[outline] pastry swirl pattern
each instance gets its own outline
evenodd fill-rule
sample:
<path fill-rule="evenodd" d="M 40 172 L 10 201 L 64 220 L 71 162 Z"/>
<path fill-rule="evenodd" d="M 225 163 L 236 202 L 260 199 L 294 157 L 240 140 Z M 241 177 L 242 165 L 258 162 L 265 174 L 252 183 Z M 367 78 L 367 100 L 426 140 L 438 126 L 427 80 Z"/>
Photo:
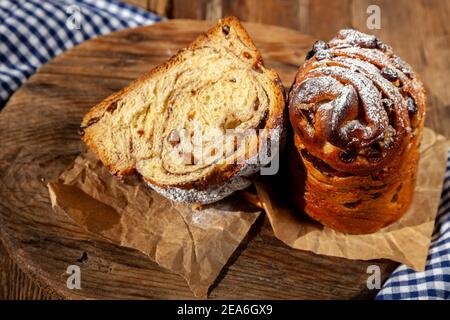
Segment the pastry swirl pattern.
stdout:
<path fill-rule="evenodd" d="M 425 102 L 423 86 L 409 66 L 393 53 L 392 49 L 373 36 L 353 30 L 341 30 L 335 38 L 327 43 L 320 41 L 316 42 L 305 64 L 297 74 L 295 83 L 290 93 L 290 115 L 295 133 L 311 154 L 322 159 L 334 168 L 341 171 L 365 173 L 382 168 L 398 154 L 402 153 L 410 140 L 414 138 L 414 131 L 420 123 L 425 111 Z"/>

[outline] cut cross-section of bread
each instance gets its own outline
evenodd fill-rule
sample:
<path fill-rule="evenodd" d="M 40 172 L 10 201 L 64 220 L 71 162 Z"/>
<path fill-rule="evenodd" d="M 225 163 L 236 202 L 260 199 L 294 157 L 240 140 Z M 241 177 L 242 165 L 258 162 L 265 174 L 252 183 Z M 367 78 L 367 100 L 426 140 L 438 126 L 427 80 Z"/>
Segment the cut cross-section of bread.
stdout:
<path fill-rule="evenodd" d="M 249 177 L 259 169 L 261 162 L 253 161 L 260 151 L 246 147 L 245 139 L 221 140 L 231 128 L 245 133 L 248 129 L 268 129 L 282 130 L 284 118 L 284 90 L 276 72 L 264 67 L 262 59 L 249 36 L 236 17 L 229 17 L 219 21 L 217 25 L 169 60 L 95 106 L 85 116 L 81 125 L 82 139 L 112 173 L 121 176 L 137 173 L 154 189 L 172 200 L 193 203 L 210 203 L 221 199 L 234 191 L 250 185 Z M 198 161 L 195 154 L 181 153 L 184 141 L 198 135 L 203 137 L 200 143 L 203 147 L 214 145 L 219 141 L 224 141 L 224 147 L 212 150 L 214 154 L 210 161 Z M 243 154 L 250 161 L 238 162 L 232 160 Z M 261 137 L 256 130 L 256 141 Z"/>

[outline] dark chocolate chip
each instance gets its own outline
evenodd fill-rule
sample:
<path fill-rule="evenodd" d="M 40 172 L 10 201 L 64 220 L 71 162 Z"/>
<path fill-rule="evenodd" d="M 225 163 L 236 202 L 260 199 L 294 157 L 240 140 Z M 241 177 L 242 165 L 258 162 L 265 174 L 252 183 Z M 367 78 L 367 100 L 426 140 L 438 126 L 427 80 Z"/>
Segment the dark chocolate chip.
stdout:
<path fill-rule="evenodd" d="M 113 102 L 107 107 L 106 111 L 110 113 L 112 113 L 117 109 L 118 103 L 119 102 L 115 101 Z"/>
<path fill-rule="evenodd" d="M 228 35 L 230 32 L 230 26 L 228 25 L 223 25 L 222 28 L 222 32 L 226 35 Z"/>
<path fill-rule="evenodd" d="M 412 97 L 408 97 L 406 101 L 407 107 L 408 110 L 410 114 L 415 115 L 413 114 L 417 114 L 418 110 L 418 109 L 417 105 Z"/>
<path fill-rule="evenodd" d="M 388 67 L 384 67 L 381 71 L 381 75 L 388 80 L 394 82 L 392 81 L 396 81 L 398 79 L 398 75 L 396 71 L 395 70 Z"/>
<path fill-rule="evenodd" d="M 393 111 L 394 104 L 392 100 L 390 99 L 384 98 L 386 99 L 382 99 L 382 103 L 384 108 L 388 113 L 392 111 Z"/>
<path fill-rule="evenodd" d="M 381 192 L 376 192 L 371 194 L 372 199 L 376 199 L 380 197 L 382 194 Z"/>
<path fill-rule="evenodd" d="M 343 204 L 344 206 L 350 209 L 353 209 L 359 205 L 359 204 L 363 201 L 359 200 L 358 201 L 346 203 Z"/>
<path fill-rule="evenodd" d="M 377 48 L 377 45 L 379 40 L 375 37 L 372 37 L 366 41 L 364 41 L 361 45 L 361 47 L 366 48 Z"/>
<path fill-rule="evenodd" d="M 355 150 L 351 149 L 347 150 L 343 150 L 339 153 L 339 157 L 341 161 L 346 163 L 350 163 L 356 160 L 357 154 Z"/>
<path fill-rule="evenodd" d="M 382 99 L 382 104 L 388 115 L 389 119 L 389 125 L 393 127 L 395 126 L 395 119 L 396 115 L 394 112 L 394 108 L 395 108 L 394 104 L 392 100 L 385 98 L 387 99 Z"/>
<path fill-rule="evenodd" d="M 90 119 L 89 120 L 87 123 L 86 127 L 88 127 L 96 123 L 100 120 L 100 117 L 94 117 Z"/>
<path fill-rule="evenodd" d="M 307 54 L 305 60 L 306 61 L 310 59 L 314 56 L 315 53 L 314 50 L 310 50 Z"/>
<path fill-rule="evenodd" d="M 260 105 L 260 102 L 259 97 L 256 97 L 255 101 L 254 102 L 253 107 L 254 111 L 257 111 Z"/>
<path fill-rule="evenodd" d="M 367 160 L 372 163 L 379 162 L 382 158 L 382 152 L 380 147 L 378 143 L 377 143 L 375 144 L 374 144 L 367 150 L 366 155 Z"/>
<path fill-rule="evenodd" d="M 252 57 L 252 55 L 250 53 L 246 52 L 243 53 L 243 54 L 246 59 L 251 59 Z"/>
<path fill-rule="evenodd" d="M 393 112 L 392 111 L 389 115 L 389 126 L 394 127 L 395 127 L 396 121 L 396 114 Z"/>

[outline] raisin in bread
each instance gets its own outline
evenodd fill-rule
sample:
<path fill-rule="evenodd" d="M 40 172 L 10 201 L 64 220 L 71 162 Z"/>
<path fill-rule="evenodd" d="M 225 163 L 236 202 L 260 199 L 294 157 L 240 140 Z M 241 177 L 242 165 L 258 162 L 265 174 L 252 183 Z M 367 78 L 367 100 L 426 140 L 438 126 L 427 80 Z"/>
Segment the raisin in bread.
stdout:
<path fill-rule="evenodd" d="M 259 130 L 249 139 L 229 138 L 226 133 L 231 129 L 245 133 L 247 129 L 271 129 L 281 133 L 284 117 L 284 90 L 277 74 L 272 70 L 265 68 L 261 56 L 247 33 L 236 17 L 229 17 L 220 21 L 217 25 L 169 60 L 95 106 L 85 116 L 81 125 L 82 139 L 112 173 L 120 177 L 138 173 L 150 187 L 170 199 L 181 202 L 207 204 L 220 200 L 235 191 L 250 186 L 250 179 L 264 163 L 258 161 L 259 149 L 249 148 L 249 142 L 262 139 Z M 198 161 L 194 152 L 186 153 L 188 137 L 192 146 L 203 145 L 202 152 L 211 151 L 207 161 Z M 218 141 L 224 141 L 221 148 L 207 148 L 216 145 Z M 200 142 L 192 142 L 192 136 L 202 136 Z M 265 139 L 273 139 L 275 135 L 264 135 Z M 239 158 L 246 161 L 235 161 Z"/>

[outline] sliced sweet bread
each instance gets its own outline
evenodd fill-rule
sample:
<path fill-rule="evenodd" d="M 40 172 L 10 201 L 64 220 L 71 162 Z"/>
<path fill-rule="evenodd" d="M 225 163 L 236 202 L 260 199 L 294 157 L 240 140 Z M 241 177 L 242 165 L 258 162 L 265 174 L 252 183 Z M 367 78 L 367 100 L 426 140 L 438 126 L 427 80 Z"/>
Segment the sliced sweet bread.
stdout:
<path fill-rule="evenodd" d="M 277 74 L 272 70 L 265 68 L 261 56 L 247 33 L 236 17 L 229 17 L 219 21 L 217 25 L 169 60 L 95 106 L 85 115 L 80 130 L 83 140 L 113 175 L 124 176 L 137 173 L 155 190 L 174 201 L 206 204 L 222 199 L 234 191 L 245 188 L 250 185 L 249 177 L 259 170 L 262 162 L 254 161 L 260 151 L 248 147 L 244 139 L 222 139 L 230 129 L 245 132 L 249 129 L 274 129 L 278 132 L 282 131 L 284 119 L 284 90 Z M 217 141 L 224 141 L 224 148 L 208 149 L 214 156 L 207 161 L 198 161 L 193 153 L 186 155 L 185 141 L 200 133 L 202 146 L 216 146 Z M 250 161 L 234 161 L 242 155 Z M 256 130 L 256 140 L 261 138 Z"/>

